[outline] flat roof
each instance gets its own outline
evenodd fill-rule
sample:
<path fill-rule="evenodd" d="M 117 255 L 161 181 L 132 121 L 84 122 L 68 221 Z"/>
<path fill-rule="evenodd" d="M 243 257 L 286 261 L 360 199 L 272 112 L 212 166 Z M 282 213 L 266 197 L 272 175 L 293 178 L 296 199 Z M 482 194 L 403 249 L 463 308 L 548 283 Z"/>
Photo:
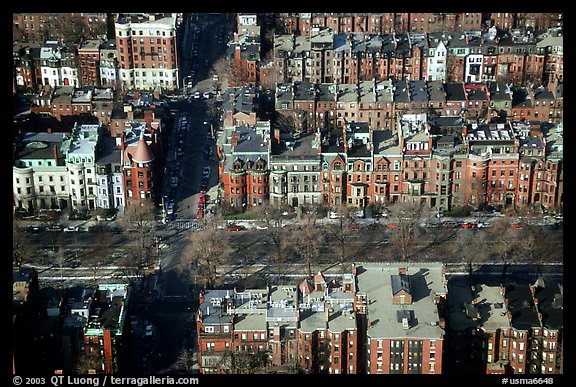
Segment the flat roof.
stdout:
<path fill-rule="evenodd" d="M 234 331 L 264 331 L 267 329 L 266 318 L 266 314 L 264 309 L 261 313 L 240 314 L 236 314 L 234 324 Z"/>
<path fill-rule="evenodd" d="M 443 296 L 447 295 L 446 281 L 441 263 L 357 263 L 357 274 L 358 292 L 366 293 L 368 300 L 368 314 L 370 326 L 367 330 L 367 338 L 429 338 L 438 339 L 442 338 L 444 331 L 439 325 L 438 309 L 435 303 L 435 295 Z M 392 303 L 392 275 L 398 275 L 400 268 L 404 268 L 410 280 L 410 285 L 413 303 L 402 305 Z M 405 328 L 399 316 L 410 316 L 409 328 Z"/>

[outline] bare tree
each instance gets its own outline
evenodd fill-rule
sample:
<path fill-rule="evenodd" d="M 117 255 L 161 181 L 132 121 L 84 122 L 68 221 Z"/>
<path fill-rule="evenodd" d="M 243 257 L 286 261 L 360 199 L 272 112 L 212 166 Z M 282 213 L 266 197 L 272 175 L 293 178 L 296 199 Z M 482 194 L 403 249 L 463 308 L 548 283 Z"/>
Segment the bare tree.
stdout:
<path fill-rule="evenodd" d="M 181 274 L 188 277 L 194 284 L 198 284 L 206 288 L 214 288 L 220 284 L 220 279 L 217 271 L 218 267 L 228 263 L 232 254 L 232 250 L 229 244 L 227 232 L 225 229 L 219 228 L 214 224 L 208 223 L 206 228 L 191 233 L 186 247 L 183 254 L 179 269 Z"/>
<path fill-rule="evenodd" d="M 135 204 L 126 208 L 122 222 L 127 230 L 129 242 L 128 243 L 132 248 L 132 256 L 137 260 L 133 263 L 140 265 L 148 266 L 153 253 L 151 247 L 154 241 L 153 237 L 156 224 L 155 219 L 155 206 L 150 199 L 139 204 Z"/>
<path fill-rule="evenodd" d="M 274 250 L 274 258 L 278 275 L 282 274 L 280 269 L 281 265 L 285 260 L 291 249 L 292 244 L 288 235 L 283 228 L 285 219 L 287 215 L 292 209 L 286 204 L 275 204 L 268 202 L 261 206 L 256 207 L 255 210 L 260 219 L 259 221 L 263 229 L 263 233 L 268 239 Z"/>
<path fill-rule="evenodd" d="M 303 215 L 303 224 L 297 228 L 293 229 L 292 234 L 292 239 L 295 252 L 302 258 L 307 265 L 308 275 L 310 277 L 312 276 L 311 263 L 319 258 L 320 251 L 326 240 L 326 236 L 323 230 L 319 226 L 317 222 L 317 217 L 312 214 Z"/>
<path fill-rule="evenodd" d="M 509 221 L 505 218 L 501 218 L 492 222 L 492 226 L 489 230 L 489 236 L 492 242 L 492 245 L 490 251 L 499 261 L 503 265 L 502 276 L 506 277 L 507 270 L 512 262 L 518 257 L 519 236 L 516 231 L 510 227 Z"/>
<path fill-rule="evenodd" d="M 482 262 L 487 258 L 486 245 L 486 233 L 472 230 L 460 228 L 457 232 L 456 238 L 454 242 L 454 248 L 456 256 L 467 264 L 468 268 L 469 277 L 473 277 L 473 267 L 474 263 Z"/>
<path fill-rule="evenodd" d="M 112 254 L 111 244 L 113 239 L 110 231 L 106 230 L 103 226 L 99 225 L 90 230 L 94 237 L 94 241 L 82 255 L 82 262 L 91 268 L 94 281 L 96 281 L 96 278 L 103 265 L 114 262 L 115 257 L 110 255 Z"/>
<path fill-rule="evenodd" d="M 343 265 L 352 255 L 350 250 L 351 241 L 353 238 L 353 232 L 352 234 L 353 227 L 357 222 L 356 213 L 359 208 L 349 207 L 344 205 L 337 208 L 335 212 L 338 214 L 335 222 L 331 223 L 327 226 L 327 232 L 329 236 L 335 240 L 334 248 L 340 264 Z"/>
<path fill-rule="evenodd" d="M 13 266 L 17 267 L 30 261 L 34 255 L 34 248 L 26 242 L 26 236 L 23 230 L 18 227 L 14 222 L 13 225 Z"/>
<path fill-rule="evenodd" d="M 406 203 L 397 203 L 389 207 L 389 224 L 393 225 L 391 232 L 391 245 L 398 254 L 402 260 L 409 260 L 416 251 L 416 247 L 421 238 L 421 230 L 419 225 L 424 209 L 424 204 L 418 203 L 404 202 Z"/>
<path fill-rule="evenodd" d="M 193 356 L 192 352 L 184 350 L 182 350 L 179 354 L 175 364 L 178 369 L 185 371 L 183 372 L 187 372 L 191 371 L 193 364 Z"/>

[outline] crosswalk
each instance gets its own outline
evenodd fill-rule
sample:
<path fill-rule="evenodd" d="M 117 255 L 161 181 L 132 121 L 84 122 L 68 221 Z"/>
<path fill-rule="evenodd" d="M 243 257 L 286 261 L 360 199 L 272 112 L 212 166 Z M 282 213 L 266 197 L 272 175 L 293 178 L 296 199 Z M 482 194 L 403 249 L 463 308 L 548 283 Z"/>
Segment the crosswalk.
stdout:
<path fill-rule="evenodd" d="M 205 227 L 202 223 L 195 219 L 178 219 L 171 222 L 170 225 L 171 228 L 180 229 L 191 229 L 189 228 L 200 229 Z"/>

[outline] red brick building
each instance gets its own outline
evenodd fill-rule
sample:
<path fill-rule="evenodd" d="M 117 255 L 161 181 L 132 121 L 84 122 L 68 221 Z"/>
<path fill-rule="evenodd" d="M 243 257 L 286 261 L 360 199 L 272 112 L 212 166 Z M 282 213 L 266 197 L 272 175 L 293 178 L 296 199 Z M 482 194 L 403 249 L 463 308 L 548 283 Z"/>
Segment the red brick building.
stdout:
<path fill-rule="evenodd" d="M 270 170 L 269 161 L 270 149 L 269 126 L 240 126 L 225 128 L 224 134 L 219 141 L 218 150 L 220 159 L 219 176 L 222 183 L 222 193 L 224 202 L 233 207 L 242 208 L 249 206 L 256 206 L 264 204 L 269 199 L 269 178 Z"/>
<path fill-rule="evenodd" d="M 439 264 L 431 264 L 427 266 L 417 266 L 393 264 L 365 264 L 356 268 L 358 309 L 367 311 L 362 316 L 365 321 L 366 336 L 367 372 L 371 374 L 442 374 L 442 366 L 444 331 L 444 318 L 441 307 L 447 295 L 446 281 L 444 268 Z M 418 279 L 425 273 L 428 279 L 423 282 Z M 416 294 L 427 296 L 415 298 Z"/>
<path fill-rule="evenodd" d="M 85 40 L 77 49 L 78 56 L 80 80 L 82 86 L 87 86 L 100 87 L 100 74 L 98 64 L 100 60 L 100 44 L 103 43 L 99 40 Z"/>
<path fill-rule="evenodd" d="M 173 90 L 178 89 L 179 85 L 178 75 L 179 61 L 176 48 L 177 43 L 176 36 L 176 14 L 120 14 L 115 23 L 116 39 L 116 45 L 118 52 L 118 63 L 120 75 L 124 90 L 155 90 L 158 86 L 165 90 Z"/>
<path fill-rule="evenodd" d="M 154 178 L 153 174 L 155 158 L 150 148 L 149 142 L 152 143 L 153 139 L 148 137 L 143 127 L 141 127 L 138 133 L 131 131 L 125 131 L 121 139 L 122 159 L 124 178 L 125 196 L 127 205 L 154 198 Z"/>

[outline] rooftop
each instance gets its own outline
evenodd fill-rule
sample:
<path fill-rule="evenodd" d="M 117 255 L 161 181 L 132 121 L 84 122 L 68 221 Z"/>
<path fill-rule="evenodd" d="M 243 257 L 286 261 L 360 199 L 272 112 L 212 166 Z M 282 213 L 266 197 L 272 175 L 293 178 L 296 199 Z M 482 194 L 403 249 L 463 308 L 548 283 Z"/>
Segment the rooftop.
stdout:
<path fill-rule="evenodd" d="M 541 286 L 536 287 L 534 293 L 534 298 L 538 300 L 538 308 L 542 316 L 542 325 L 550 329 L 561 329 L 563 326 L 563 291 L 561 286 L 552 284 L 548 285 L 541 281 Z"/>
<path fill-rule="evenodd" d="M 508 301 L 508 306 L 512 316 L 512 326 L 515 328 L 525 330 L 530 328 L 540 326 L 536 308 L 529 286 L 525 285 L 509 284 L 511 285 L 506 286 L 506 291 L 505 296 Z"/>
<path fill-rule="evenodd" d="M 357 268 L 358 291 L 367 294 L 368 304 L 369 327 L 366 334 L 370 338 L 395 338 L 399 337 L 430 338 L 441 338 L 444 330 L 439 327 L 439 319 L 435 296 L 445 296 L 447 292 L 446 281 L 441 263 L 413 263 L 409 264 L 401 263 L 358 263 Z M 392 279 L 394 275 L 398 275 L 400 267 L 406 269 L 405 273 L 409 278 L 413 303 L 408 305 L 393 304 Z M 402 320 L 399 316 L 409 317 L 409 326 L 405 327 Z"/>

